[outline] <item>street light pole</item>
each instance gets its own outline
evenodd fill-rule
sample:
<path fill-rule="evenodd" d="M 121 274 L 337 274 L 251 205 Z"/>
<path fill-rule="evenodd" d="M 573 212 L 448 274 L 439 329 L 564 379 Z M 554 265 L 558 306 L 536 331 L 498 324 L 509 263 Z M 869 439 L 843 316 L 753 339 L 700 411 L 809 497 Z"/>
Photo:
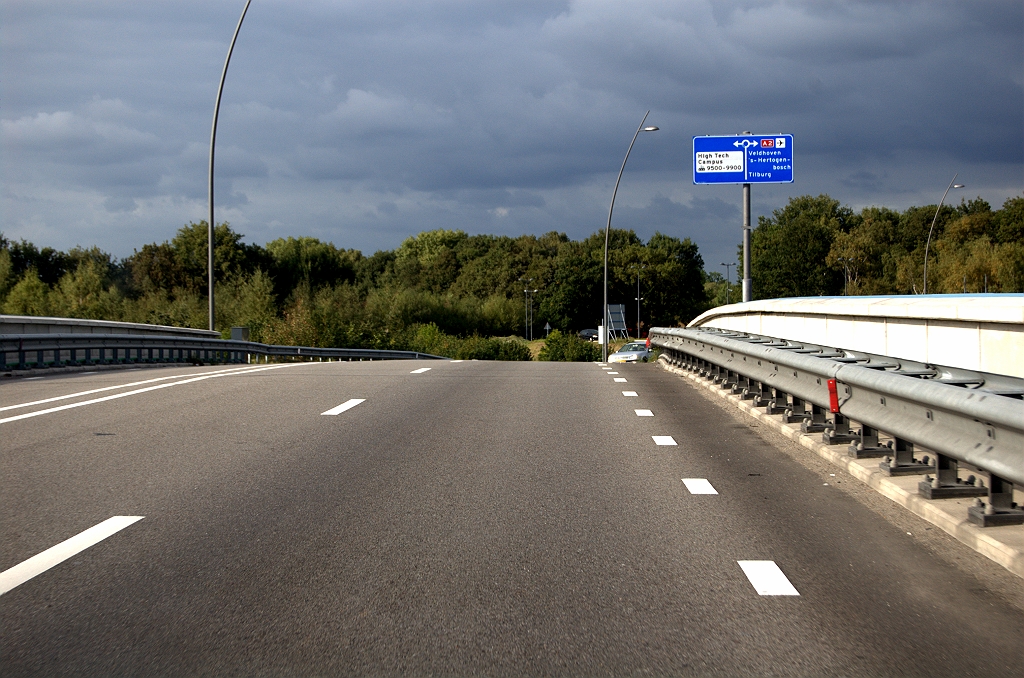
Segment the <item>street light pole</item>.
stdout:
<path fill-rule="evenodd" d="M 731 296 L 731 284 L 730 267 L 734 266 L 737 264 L 721 263 L 720 266 L 726 267 L 727 271 L 727 306 L 730 302 Z"/>
<path fill-rule="evenodd" d="M 610 205 L 606 229 L 604 249 L 604 272 L 602 322 L 602 358 L 602 362 L 606 362 L 608 353 L 608 253 L 610 230 L 615 199 L 623 171 L 635 141 L 641 131 L 656 131 L 660 128 L 653 126 L 643 127 L 650 110 L 646 112 L 629 146 L 616 181 Z"/>
<path fill-rule="evenodd" d="M 956 173 L 950 183 L 943 195 L 937 207 L 936 212 L 929 230 L 928 237 L 926 243 L 926 248 L 924 262 L 924 273 L 923 294 L 927 294 L 928 280 L 927 276 L 928 258 L 928 254 L 933 230 L 941 207 L 946 196 L 951 188 L 963 188 L 964 184 L 953 184 L 959 173 Z"/>
<path fill-rule="evenodd" d="M 521 278 L 517 281 L 527 284 L 527 289 L 524 289 L 524 337 L 528 342 L 530 339 L 529 333 L 530 323 L 530 315 L 529 292 L 528 286 L 530 282 L 532 282 L 533 278 Z"/>
<path fill-rule="evenodd" d="M 208 234 L 208 300 L 209 330 L 215 330 L 214 281 L 214 181 L 214 164 L 216 132 L 222 93 L 230 59 L 242 24 L 250 4 L 252 0 L 247 0 L 232 38 L 222 72 L 218 89 L 213 117 L 210 146 L 209 165 L 209 211 Z"/>
<path fill-rule="evenodd" d="M 532 290 L 528 290 L 528 301 L 529 337 L 529 341 L 533 341 L 533 315 L 532 302 L 533 296 L 539 289 L 534 289 Z"/>
<path fill-rule="evenodd" d="M 641 271 L 647 267 L 644 265 L 638 265 L 637 270 L 637 295 L 636 299 L 637 303 L 637 315 L 636 338 L 639 339 L 641 331 L 640 327 L 641 323 L 640 314 L 640 303 L 642 299 L 640 295 L 640 283 Z"/>

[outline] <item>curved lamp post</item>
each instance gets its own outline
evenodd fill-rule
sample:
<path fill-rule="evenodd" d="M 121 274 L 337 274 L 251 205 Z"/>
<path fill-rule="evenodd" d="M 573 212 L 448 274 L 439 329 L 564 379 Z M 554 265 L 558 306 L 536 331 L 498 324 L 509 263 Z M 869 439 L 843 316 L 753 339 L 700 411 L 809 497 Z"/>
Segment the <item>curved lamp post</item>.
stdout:
<path fill-rule="evenodd" d="M 641 131 L 656 131 L 660 128 L 653 126 L 644 127 L 644 123 L 650 111 L 648 111 L 643 118 L 629 146 L 616 181 L 610 205 L 605 235 L 604 254 L 603 316 L 602 333 L 602 361 L 607 362 L 609 337 L 608 322 L 608 254 L 610 229 L 615 199 L 623 171 L 635 141 Z"/>
<path fill-rule="evenodd" d="M 951 188 L 963 188 L 964 184 L 954 184 L 955 180 L 959 173 L 954 176 L 939 202 L 931 225 L 926 243 L 926 248 L 924 262 L 924 275 L 923 294 L 927 294 L 928 284 L 927 272 L 928 262 L 928 255 L 932 233 L 941 207 L 946 196 Z"/>
<path fill-rule="evenodd" d="M 228 67 L 237 37 L 251 0 L 247 0 L 231 41 L 222 72 L 215 104 L 212 125 L 209 164 L 209 211 L 208 234 L 208 296 L 209 330 L 215 330 L 214 311 L 214 172 L 215 143 L 218 117 L 222 93 Z"/>

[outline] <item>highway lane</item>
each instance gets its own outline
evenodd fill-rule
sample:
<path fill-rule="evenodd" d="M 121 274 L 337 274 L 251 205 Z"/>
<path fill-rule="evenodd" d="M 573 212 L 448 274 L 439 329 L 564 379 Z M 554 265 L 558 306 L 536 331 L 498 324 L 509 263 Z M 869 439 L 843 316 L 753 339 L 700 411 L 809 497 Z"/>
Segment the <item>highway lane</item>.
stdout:
<path fill-rule="evenodd" d="M 777 451 L 680 379 L 653 366 L 400 361 L 307 364 L 206 379 L 0 425 L 4 507 L 0 522 L 0 571 L 115 515 L 145 518 L 0 596 L 0 674 L 433 674 L 976 675 L 1020 671 L 1024 616 L 850 498 Z M 207 366 L 3 383 L 0 407 L 156 377 L 215 373 Z M 738 561 L 774 560 L 799 596 L 759 596 Z M 691 495 L 682 478 L 707 479 L 718 495 Z M 320 414 L 354 398 L 364 401 L 334 416 Z M 59 401 L 71 404 L 110 394 L 106 392 Z M 671 436 L 677 445 L 657 445 L 651 436 Z"/>

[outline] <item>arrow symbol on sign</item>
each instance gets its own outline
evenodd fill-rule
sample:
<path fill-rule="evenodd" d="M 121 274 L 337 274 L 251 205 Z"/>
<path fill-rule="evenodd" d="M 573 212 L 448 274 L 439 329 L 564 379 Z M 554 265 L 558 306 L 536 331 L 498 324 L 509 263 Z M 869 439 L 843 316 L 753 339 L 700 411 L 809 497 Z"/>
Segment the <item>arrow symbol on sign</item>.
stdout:
<path fill-rule="evenodd" d="M 733 143 L 734 147 L 741 147 L 741 146 L 745 149 L 751 146 L 757 146 L 759 142 L 746 139 L 742 140 L 738 140 Z"/>

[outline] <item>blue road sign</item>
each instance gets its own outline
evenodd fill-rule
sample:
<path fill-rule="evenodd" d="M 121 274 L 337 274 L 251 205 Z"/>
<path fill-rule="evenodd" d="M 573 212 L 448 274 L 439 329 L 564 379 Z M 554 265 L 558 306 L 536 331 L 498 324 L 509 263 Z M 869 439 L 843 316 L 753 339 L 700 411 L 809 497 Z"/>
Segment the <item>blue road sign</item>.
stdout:
<path fill-rule="evenodd" d="M 773 135 L 699 136 L 693 138 L 693 184 L 793 183 L 793 135 Z"/>

